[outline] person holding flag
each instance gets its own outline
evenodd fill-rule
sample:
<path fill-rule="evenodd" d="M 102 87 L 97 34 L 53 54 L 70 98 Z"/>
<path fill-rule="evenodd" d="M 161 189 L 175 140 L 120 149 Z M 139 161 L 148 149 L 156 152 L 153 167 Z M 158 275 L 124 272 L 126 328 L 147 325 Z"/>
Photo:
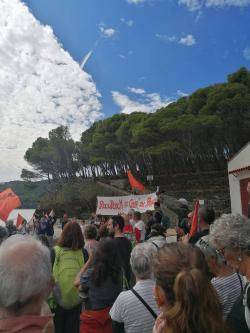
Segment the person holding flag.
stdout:
<path fill-rule="evenodd" d="M 28 233 L 27 224 L 27 220 L 23 218 L 23 217 L 19 212 L 18 214 L 16 224 L 16 228 L 18 233 L 22 234 L 26 234 Z"/>

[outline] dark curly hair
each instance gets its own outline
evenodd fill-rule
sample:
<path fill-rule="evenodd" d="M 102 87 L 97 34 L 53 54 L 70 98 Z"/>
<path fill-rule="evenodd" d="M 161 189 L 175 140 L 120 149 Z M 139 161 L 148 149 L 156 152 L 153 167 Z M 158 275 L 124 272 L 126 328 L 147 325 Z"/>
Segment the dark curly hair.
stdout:
<path fill-rule="evenodd" d="M 116 246 L 117 246 L 114 240 L 110 238 L 107 238 L 100 241 L 97 247 L 95 254 L 93 265 L 93 269 L 91 277 L 93 284 L 98 288 L 102 283 L 106 281 L 109 276 L 112 278 L 113 283 L 117 284 L 121 282 L 121 265 L 119 261 L 118 252 Z"/>

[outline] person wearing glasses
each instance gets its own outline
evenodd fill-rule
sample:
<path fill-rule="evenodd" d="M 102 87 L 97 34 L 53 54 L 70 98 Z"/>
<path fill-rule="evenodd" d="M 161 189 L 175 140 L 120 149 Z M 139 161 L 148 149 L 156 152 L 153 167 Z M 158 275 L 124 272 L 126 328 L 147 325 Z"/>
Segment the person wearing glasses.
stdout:
<path fill-rule="evenodd" d="M 203 236 L 195 245 L 200 248 L 204 255 L 206 259 L 210 271 L 214 277 L 211 280 L 212 285 L 216 290 L 220 300 L 222 306 L 224 319 L 226 319 L 232 308 L 237 299 L 240 297 L 243 292 L 245 281 L 243 277 L 231 267 L 227 264 L 225 259 L 223 255 L 213 246 L 209 240 L 209 236 Z"/>
<path fill-rule="evenodd" d="M 215 223 L 211 226 L 210 235 L 210 241 L 216 248 L 218 252 L 222 254 L 229 265 L 244 276 L 246 277 L 247 282 L 245 286 L 243 294 L 239 298 L 234 305 L 228 316 L 227 321 L 234 333 L 249 333 L 250 329 L 250 284 L 249 286 L 250 278 L 250 219 L 238 214 L 236 215 L 225 214 L 215 221 Z"/>

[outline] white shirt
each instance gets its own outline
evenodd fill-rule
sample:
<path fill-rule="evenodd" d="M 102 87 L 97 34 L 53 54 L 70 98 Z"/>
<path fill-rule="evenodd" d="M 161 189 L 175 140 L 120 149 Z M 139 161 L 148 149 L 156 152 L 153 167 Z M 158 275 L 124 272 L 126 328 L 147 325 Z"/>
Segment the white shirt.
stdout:
<path fill-rule="evenodd" d="M 144 222 L 141 220 L 137 222 L 136 222 L 134 226 L 134 229 L 138 228 L 136 229 L 140 230 L 141 234 L 141 236 L 140 241 L 144 241 L 145 239 L 146 231 Z"/>
<path fill-rule="evenodd" d="M 124 323 L 124 328 L 126 333 L 152 333 L 153 328 L 155 321 L 154 317 L 152 315 L 139 299 L 130 291 L 121 292 L 112 307 L 110 311 L 110 315 L 113 320 L 120 323 Z M 134 287 L 137 292 L 146 302 L 154 311 L 157 315 L 160 313 L 153 295 L 153 290 L 156 283 L 152 280 L 139 280 Z"/>

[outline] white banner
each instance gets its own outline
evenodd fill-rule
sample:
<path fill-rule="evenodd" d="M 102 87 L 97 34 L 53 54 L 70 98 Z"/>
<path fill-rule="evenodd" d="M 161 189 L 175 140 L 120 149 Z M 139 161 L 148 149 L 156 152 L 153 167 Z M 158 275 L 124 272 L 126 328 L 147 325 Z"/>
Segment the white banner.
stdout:
<path fill-rule="evenodd" d="M 97 196 L 97 206 L 96 215 L 117 215 L 123 213 L 128 213 L 132 209 L 138 211 L 142 213 L 148 210 L 154 210 L 154 204 L 157 200 L 157 196 L 156 193 L 150 193 L 152 194 L 138 195 L 121 196 L 109 197 L 103 197 Z"/>

